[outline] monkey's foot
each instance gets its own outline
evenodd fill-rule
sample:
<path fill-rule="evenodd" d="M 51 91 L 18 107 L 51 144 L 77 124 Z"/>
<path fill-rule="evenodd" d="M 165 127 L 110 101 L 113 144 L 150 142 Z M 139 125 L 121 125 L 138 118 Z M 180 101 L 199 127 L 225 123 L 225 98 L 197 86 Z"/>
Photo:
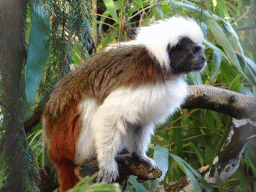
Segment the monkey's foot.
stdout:
<path fill-rule="evenodd" d="M 103 168 L 100 169 L 100 172 L 97 178 L 97 182 L 110 183 L 112 183 L 116 181 L 119 175 L 118 170 L 118 169 L 114 167 L 108 168 L 103 167 Z"/>
<path fill-rule="evenodd" d="M 153 159 L 150 158 L 146 156 L 141 156 L 135 153 L 132 154 L 133 159 L 137 161 L 137 162 L 141 164 L 141 163 L 146 165 L 147 169 L 150 171 L 154 170 L 157 166 Z"/>
<path fill-rule="evenodd" d="M 150 158 L 145 156 L 140 156 L 135 153 L 132 154 L 133 160 L 136 160 L 137 163 L 134 164 L 132 168 L 135 170 L 145 169 L 148 170 L 147 173 L 146 175 L 139 175 L 137 180 L 140 182 L 144 182 L 149 179 L 151 179 L 151 175 L 152 175 L 152 179 L 156 179 L 156 175 L 158 179 L 162 174 L 161 170 L 159 169 L 153 159 Z M 141 171 L 142 173 L 144 172 L 146 173 L 145 171 Z M 139 166 L 135 168 L 134 166 Z M 136 173 L 133 174 L 136 175 Z"/>

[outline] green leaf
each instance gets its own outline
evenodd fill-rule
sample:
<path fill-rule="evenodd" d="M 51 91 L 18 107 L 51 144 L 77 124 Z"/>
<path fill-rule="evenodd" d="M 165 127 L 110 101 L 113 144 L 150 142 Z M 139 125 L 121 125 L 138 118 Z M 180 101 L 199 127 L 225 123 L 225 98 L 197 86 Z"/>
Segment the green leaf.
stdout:
<path fill-rule="evenodd" d="M 255 86 L 256 82 L 256 65 L 254 61 L 249 58 L 245 56 L 243 56 L 243 58 L 246 63 L 246 69 L 245 71 L 247 78 L 251 83 L 252 84 L 254 84 Z"/>
<path fill-rule="evenodd" d="M 162 147 L 158 145 L 156 145 L 154 152 L 153 159 L 159 168 L 162 172 L 162 174 L 160 178 L 159 178 L 161 182 L 163 180 L 168 170 L 169 164 L 169 152 L 167 148 Z"/>
<path fill-rule="evenodd" d="M 251 89 L 247 87 L 243 87 L 240 91 L 240 93 L 246 94 L 246 95 L 250 96 L 254 96 L 252 90 Z"/>
<path fill-rule="evenodd" d="M 224 127 L 223 123 L 223 119 L 221 118 L 220 114 L 214 111 L 209 111 L 209 115 L 208 118 L 211 118 L 215 123 L 211 125 L 214 125 L 214 127 Z"/>
<path fill-rule="evenodd" d="M 200 26 L 202 30 L 205 37 L 207 37 L 208 32 L 208 28 L 206 24 L 203 22 L 201 22 Z"/>
<path fill-rule="evenodd" d="M 202 9 L 195 4 L 188 2 L 186 3 L 178 1 L 170 0 L 171 4 L 173 4 L 173 5 L 181 7 L 188 10 L 189 11 L 201 14 L 204 16 L 202 17 L 210 18 L 214 17 L 213 18 L 218 21 L 222 21 L 220 20 L 223 19 L 218 16 L 209 12 L 209 11 Z"/>
<path fill-rule="evenodd" d="M 163 2 L 162 5 L 162 11 L 165 16 L 168 16 L 169 12 L 168 5 L 168 3 Z"/>
<path fill-rule="evenodd" d="M 192 73 L 188 73 L 190 74 L 188 75 L 191 80 L 192 81 L 194 85 L 201 84 L 202 84 L 202 79 L 200 73 L 201 72 L 190 72 Z"/>
<path fill-rule="evenodd" d="M 129 178 L 129 182 L 133 185 L 136 190 L 140 192 L 148 192 L 148 190 L 140 183 L 138 183 L 135 176 L 130 176 Z"/>
<path fill-rule="evenodd" d="M 179 163 L 180 166 L 184 169 L 186 174 L 187 174 L 190 179 L 190 180 L 193 185 L 195 189 L 195 191 L 199 192 L 203 191 L 202 190 L 199 183 L 196 178 L 186 165 L 184 160 L 181 158 L 175 155 L 171 154 L 171 155 L 176 162 Z"/>
<path fill-rule="evenodd" d="M 107 46 L 109 43 L 113 43 L 118 34 L 118 30 L 117 32 L 118 29 L 116 29 L 112 31 L 107 34 L 98 46 L 98 48 L 96 49 L 100 50 Z"/>
<path fill-rule="evenodd" d="M 163 11 L 161 6 L 159 5 L 157 5 L 153 7 L 153 13 L 155 17 L 156 20 L 160 20 L 163 19 Z"/>
<path fill-rule="evenodd" d="M 137 10 L 142 9 L 143 9 L 143 1 L 141 0 L 137 0 L 133 2 L 133 4 L 136 8 Z"/>
<path fill-rule="evenodd" d="M 243 74 L 243 71 L 237 58 L 236 53 L 222 29 L 213 18 L 208 18 L 206 22 L 205 22 L 210 30 L 212 31 L 212 33 L 215 37 L 219 45 L 221 45 L 232 62 L 241 73 Z"/>
<path fill-rule="evenodd" d="M 116 11 L 117 10 L 113 1 L 114 0 L 103 0 L 106 7 L 113 19 L 114 18 L 116 21 L 118 19 Z"/>
<path fill-rule="evenodd" d="M 45 5 L 33 4 L 31 6 L 32 11 L 31 16 L 31 24 L 30 37 L 28 51 L 28 55 L 25 74 L 25 86 L 27 99 L 29 103 L 33 103 L 38 87 L 41 78 L 43 74 L 44 69 L 49 57 L 49 45 L 46 39 L 49 33 L 49 14 L 47 9 L 46 11 Z"/>
<path fill-rule="evenodd" d="M 233 47 L 238 46 L 239 49 L 242 55 L 243 56 L 244 56 L 244 52 L 240 42 L 239 39 L 239 38 L 232 26 L 226 21 L 223 19 L 221 19 L 221 20 L 226 31 L 231 35 L 228 36 L 230 36 L 229 38 L 233 40 L 236 43 L 233 46 Z"/>
<path fill-rule="evenodd" d="M 107 184 L 105 183 L 96 183 L 92 185 L 90 185 L 90 181 L 91 183 L 97 176 L 99 172 L 96 173 L 92 175 L 92 176 L 88 178 L 88 177 L 83 178 L 82 180 L 77 183 L 75 187 L 67 191 L 70 192 L 82 192 L 86 191 L 101 192 L 120 192 L 122 191 L 118 183 Z"/>
<path fill-rule="evenodd" d="M 215 152 L 216 148 L 215 150 L 216 147 L 212 144 L 211 144 L 207 146 L 205 152 L 205 156 L 204 154 L 205 158 L 204 160 L 205 164 L 211 164 L 215 156 Z"/>
<path fill-rule="evenodd" d="M 29 143 L 30 147 L 31 146 L 33 142 L 34 142 L 37 137 L 41 136 L 43 131 L 41 130 L 43 129 L 39 130 L 35 132 L 34 132 L 29 136 L 32 137 L 30 142 Z M 29 139 L 29 137 L 26 138 Z"/>
<path fill-rule="evenodd" d="M 179 156 L 183 156 L 183 145 L 182 134 L 181 129 L 173 129 L 173 140 L 176 146 L 177 152 L 177 153 Z"/>
<path fill-rule="evenodd" d="M 199 192 L 203 190 L 202 189 L 197 179 L 201 180 L 200 181 L 204 186 L 205 191 L 210 192 L 212 192 L 212 188 L 209 187 L 209 185 L 204 179 L 197 171 L 181 158 L 175 155 L 171 154 L 171 155 L 176 162 L 180 164 L 180 165 L 186 172 L 186 173 L 190 179 L 191 182 L 195 188 L 195 191 Z"/>
<path fill-rule="evenodd" d="M 76 44 L 72 52 L 73 60 L 75 65 L 76 65 L 80 64 L 82 60 L 81 55 L 81 51 L 77 45 Z"/>
<path fill-rule="evenodd" d="M 255 165 L 256 159 L 256 153 L 255 155 L 256 147 L 256 138 L 253 138 L 246 146 L 244 151 L 246 159 L 245 158 L 246 163 L 248 163 L 252 169 L 254 173 L 255 175 L 256 173 L 256 163 Z"/>
<path fill-rule="evenodd" d="M 242 58 L 244 58 L 247 64 L 248 64 L 255 74 L 256 74 L 256 63 L 252 60 L 249 58 L 245 56 Z"/>
<path fill-rule="evenodd" d="M 108 10 L 105 10 L 102 14 L 101 18 L 100 19 L 100 23 L 98 25 L 98 31 L 99 35 L 103 38 L 104 36 L 102 26 L 103 28 L 103 24 L 108 25 L 109 28 L 113 28 L 114 29 L 115 22 L 113 25 L 111 25 L 105 22 L 105 20 L 109 17 L 110 19 L 110 14 Z M 114 18 L 113 21 L 115 21 Z"/>
<path fill-rule="evenodd" d="M 211 75 L 211 81 L 213 81 L 213 80 L 216 76 L 219 70 L 221 63 L 222 59 L 222 55 L 218 52 L 214 50 L 213 52 L 213 56 L 212 61 L 213 65 Z"/>
<path fill-rule="evenodd" d="M 194 143 L 191 143 L 190 145 L 192 149 L 196 154 L 200 163 L 201 167 L 205 166 L 204 165 L 204 162 L 203 157 L 200 152 L 198 148 L 196 147 Z"/>
<path fill-rule="evenodd" d="M 246 66 L 246 71 L 245 69 L 246 73 L 246 76 L 247 78 L 250 82 L 251 83 L 255 85 L 256 80 L 256 76 L 255 71 L 252 70 L 251 66 L 247 65 Z"/>
<path fill-rule="evenodd" d="M 243 171 L 243 166 L 239 166 L 237 170 L 237 174 L 238 176 L 241 189 L 243 189 L 243 191 L 251 191 L 248 185 L 247 180 L 245 173 L 244 169 Z"/>
<path fill-rule="evenodd" d="M 27 19 L 26 26 L 25 41 L 28 46 L 29 42 L 30 32 L 31 24 L 31 11 L 29 10 L 27 10 L 27 18 L 29 18 L 30 18 L 30 20 L 28 19 Z"/>
<path fill-rule="evenodd" d="M 204 39 L 203 41 L 205 44 L 216 52 L 220 54 L 229 61 L 229 59 L 225 53 L 220 49 L 210 42 L 208 40 Z"/>
<path fill-rule="evenodd" d="M 230 90 L 237 92 L 239 92 L 243 86 L 242 82 L 241 84 L 240 81 L 240 80 L 242 76 L 241 74 L 238 74 L 230 84 L 228 88 Z"/>
<path fill-rule="evenodd" d="M 193 4 L 185 3 L 177 1 L 175 1 L 171 0 L 170 2 L 176 6 L 178 6 L 186 9 L 193 12 L 197 12 L 200 13 L 201 11 L 201 9 Z"/>

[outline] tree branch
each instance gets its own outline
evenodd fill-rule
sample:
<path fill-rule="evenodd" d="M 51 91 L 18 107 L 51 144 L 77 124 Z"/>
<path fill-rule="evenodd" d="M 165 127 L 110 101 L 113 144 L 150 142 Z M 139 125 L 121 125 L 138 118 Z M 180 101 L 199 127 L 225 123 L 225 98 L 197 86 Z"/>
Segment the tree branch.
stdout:
<path fill-rule="evenodd" d="M 190 85 L 189 88 L 189 94 L 181 108 L 188 109 L 199 108 L 212 110 L 218 112 L 225 114 L 237 119 L 250 118 L 255 119 L 256 111 L 256 97 L 254 97 L 228 90 L 211 86 L 205 85 Z"/>

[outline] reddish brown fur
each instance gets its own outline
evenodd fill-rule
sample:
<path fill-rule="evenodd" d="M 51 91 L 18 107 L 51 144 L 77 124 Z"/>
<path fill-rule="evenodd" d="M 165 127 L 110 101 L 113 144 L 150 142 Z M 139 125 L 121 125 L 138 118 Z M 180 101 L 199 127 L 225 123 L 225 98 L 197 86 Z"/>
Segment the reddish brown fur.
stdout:
<path fill-rule="evenodd" d="M 45 121 L 44 129 L 49 143 L 49 155 L 58 170 L 59 180 L 61 187 L 61 191 L 63 192 L 73 187 L 78 181 L 74 173 L 74 164 L 75 146 L 82 124 L 77 107 L 81 101 L 85 98 L 93 97 L 97 100 L 98 104 L 102 103 L 109 93 L 121 86 L 132 86 L 134 87 L 145 84 L 151 84 L 159 82 L 163 82 L 170 77 L 171 72 L 166 73 L 166 70 L 162 69 L 156 60 L 151 58 L 145 48 L 141 46 L 127 46 L 123 45 L 118 48 L 110 50 L 104 50 L 97 53 L 87 61 L 83 63 L 57 83 L 55 90 L 52 94 L 46 106 L 43 117 Z"/>
<path fill-rule="evenodd" d="M 48 152 L 50 157 L 54 163 L 58 171 L 59 180 L 61 188 L 61 191 L 66 191 L 71 188 L 79 181 L 75 175 L 74 170 L 75 166 L 73 162 L 75 151 L 75 144 L 78 137 L 81 126 L 80 116 L 78 115 L 77 108 L 77 104 L 73 101 L 70 106 L 66 106 L 65 110 L 66 112 L 62 114 L 55 118 L 51 118 L 47 115 L 45 115 L 47 124 L 46 125 L 47 134 L 50 145 Z"/>

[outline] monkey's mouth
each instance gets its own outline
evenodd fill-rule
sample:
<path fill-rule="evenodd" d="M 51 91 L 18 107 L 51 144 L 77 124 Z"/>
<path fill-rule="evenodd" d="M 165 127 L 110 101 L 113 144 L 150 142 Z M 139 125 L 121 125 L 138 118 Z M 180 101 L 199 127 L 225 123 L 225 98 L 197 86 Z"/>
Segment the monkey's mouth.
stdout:
<path fill-rule="evenodd" d="M 200 57 L 202 58 L 197 59 L 195 63 L 193 64 L 192 65 L 192 69 L 195 70 L 199 70 L 203 69 L 206 64 L 206 58 L 204 57 Z"/>
<path fill-rule="evenodd" d="M 197 66 L 192 66 L 193 70 L 200 70 L 204 68 L 205 64 L 205 62 L 201 63 L 196 65 Z"/>

